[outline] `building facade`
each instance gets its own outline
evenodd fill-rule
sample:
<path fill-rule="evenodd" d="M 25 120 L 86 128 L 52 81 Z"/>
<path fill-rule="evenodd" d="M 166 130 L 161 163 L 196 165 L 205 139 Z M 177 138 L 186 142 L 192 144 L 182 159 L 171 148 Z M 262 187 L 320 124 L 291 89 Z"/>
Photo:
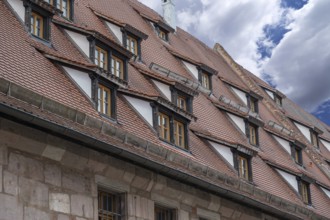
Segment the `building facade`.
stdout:
<path fill-rule="evenodd" d="M 163 0 L 164 18 L 149 8 L 134 0 L 3 0 L 0 3 L 0 220 L 217 220 L 271 220 L 330 219 L 330 127 L 304 111 L 283 94 L 235 63 L 219 43 L 211 49 L 194 37 L 176 26 L 174 1 Z"/>

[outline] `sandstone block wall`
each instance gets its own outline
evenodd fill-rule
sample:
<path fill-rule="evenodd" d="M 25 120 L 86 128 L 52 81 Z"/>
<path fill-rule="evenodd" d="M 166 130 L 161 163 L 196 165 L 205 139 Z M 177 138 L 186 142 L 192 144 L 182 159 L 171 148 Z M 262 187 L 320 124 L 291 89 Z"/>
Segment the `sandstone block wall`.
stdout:
<path fill-rule="evenodd" d="M 0 117 L 0 220 L 98 220 L 98 188 L 125 194 L 125 220 L 154 220 L 154 208 L 156 204 L 176 209 L 177 220 L 197 220 L 201 218 L 212 220 L 277 220 L 261 212 L 203 191 L 122 160 L 87 148 L 63 139 Z"/>

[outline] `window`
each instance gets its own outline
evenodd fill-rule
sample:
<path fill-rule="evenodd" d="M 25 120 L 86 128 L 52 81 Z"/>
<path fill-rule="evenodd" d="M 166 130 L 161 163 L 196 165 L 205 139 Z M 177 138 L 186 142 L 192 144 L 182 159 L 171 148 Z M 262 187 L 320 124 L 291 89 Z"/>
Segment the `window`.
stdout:
<path fill-rule="evenodd" d="M 258 136 L 257 131 L 257 126 L 250 124 L 248 126 L 248 135 L 250 143 L 250 144 L 254 145 L 258 145 L 258 139 L 257 134 Z"/>
<path fill-rule="evenodd" d="M 50 39 L 50 20 L 53 15 L 54 15 L 54 11 L 50 10 L 48 5 L 47 4 L 39 2 L 30 1 L 25 4 L 24 2 L 25 10 L 25 17 L 28 19 L 25 19 L 25 24 L 27 29 L 31 34 L 33 36 L 39 39 L 41 39 L 47 41 Z"/>
<path fill-rule="evenodd" d="M 243 178 L 247 180 L 249 180 L 249 172 L 248 163 L 248 159 L 242 156 L 238 155 L 238 169 L 239 177 Z"/>
<path fill-rule="evenodd" d="M 113 75 L 117 77 L 122 80 L 127 80 L 127 66 L 126 57 L 120 53 L 114 50 L 109 46 L 108 46 L 102 42 L 97 42 L 93 41 L 96 39 L 89 39 L 92 48 L 95 48 L 91 51 L 90 55 L 90 59 L 93 60 L 96 65 L 105 71 L 109 72 Z M 126 48 L 124 50 L 127 52 Z"/>
<path fill-rule="evenodd" d="M 184 129 L 185 130 L 184 126 L 181 122 L 175 121 L 174 122 L 174 141 L 176 146 L 183 148 L 185 148 L 185 133 Z"/>
<path fill-rule="evenodd" d="M 187 119 L 182 118 L 180 115 L 176 115 L 176 113 L 166 110 L 167 109 L 158 110 L 159 106 L 154 105 L 156 106 L 153 107 L 154 115 L 156 115 L 156 119 L 154 119 L 154 126 L 158 133 L 160 139 L 179 148 L 186 150 L 188 150 L 187 126 L 188 122 Z"/>
<path fill-rule="evenodd" d="M 70 0 L 57 0 L 57 8 L 59 9 L 63 12 L 63 16 L 67 18 L 70 18 L 70 9 L 71 5 L 70 2 L 71 4 Z"/>
<path fill-rule="evenodd" d="M 101 113 L 111 117 L 112 115 L 112 114 L 111 107 L 112 109 L 111 100 L 111 90 L 108 88 L 102 85 L 99 85 L 98 88 L 98 111 Z"/>
<path fill-rule="evenodd" d="M 201 75 L 201 84 L 204 88 L 209 89 L 210 89 L 210 79 L 208 74 L 204 72 L 202 72 Z"/>
<path fill-rule="evenodd" d="M 258 113 L 258 101 L 257 99 L 250 96 L 249 99 L 249 100 L 248 104 L 251 112 Z"/>
<path fill-rule="evenodd" d="M 126 44 L 126 49 L 133 53 L 133 54 L 138 55 L 138 43 L 137 39 L 129 35 L 127 35 Z"/>
<path fill-rule="evenodd" d="M 300 180 L 299 183 L 299 192 L 301 196 L 304 203 L 310 205 L 311 205 L 311 201 L 310 190 L 309 183 L 306 182 L 302 180 Z"/>
<path fill-rule="evenodd" d="M 297 164 L 301 165 L 303 164 L 302 161 L 302 149 L 300 147 L 293 145 L 291 147 L 291 151 L 292 157 Z"/>
<path fill-rule="evenodd" d="M 31 13 L 31 17 L 30 26 L 31 24 L 30 30 L 32 34 L 40 38 L 44 38 L 44 18 L 39 14 L 35 12 L 33 12 Z"/>
<path fill-rule="evenodd" d="M 123 199 L 120 195 L 107 192 L 103 191 L 99 191 L 98 194 L 98 219 L 101 220 L 121 220 L 122 218 L 122 214 L 123 204 L 122 206 Z"/>
<path fill-rule="evenodd" d="M 124 79 L 124 65 L 123 60 L 122 60 L 119 58 L 113 55 L 111 61 L 111 66 L 112 74 L 116 76 L 121 79 Z"/>
<path fill-rule="evenodd" d="M 311 130 L 310 132 L 311 134 L 311 142 L 315 147 L 319 148 L 318 134 L 314 131 Z"/>
<path fill-rule="evenodd" d="M 168 37 L 167 38 L 167 33 L 165 31 L 161 30 L 159 30 L 158 35 L 162 40 L 167 41 Z"/>
<path fill-rule="evenodd" d="M 238 175 L 239 177 L 248 181 L 252 181 L 252 173 L 251 160 L 252 156 L 239 151 L 237 149 L 233 149 L 234 162 L 234 166 L 238 173 Z"/>
<path fill-rule="evenodd" d="M 156 205 L 155 206 L 154 212 L 155 220 L 176 220 L 176 213 L 175 209 L 172 209 Z"/>
<path fill-rule="evenodd" d="M 95 48 L 95 64 L 97 64 L 97 65 L 105 70 L 109 69 L 108 68 L 108 64 L 107 59 L 108 61 L 108 55 L 107 51 L 106 51 L 101 48 L 97 46 Z"/>
<path fill-rule="evenodd" d="M 177 100 L 177 106 L 182 109 L 185 110 L 187 110 L 187 102 L 185 97 L 183 96 L 178 95 Z"/>
<path fill-rule="evenodd" d="M 169 116 L 166 115 L 162 113 L 159 113 L 158 118 L 158 122 L 159 134 L 160 138 L 161 138 L 167 141 L 170 141 L 170 123 Z"/>

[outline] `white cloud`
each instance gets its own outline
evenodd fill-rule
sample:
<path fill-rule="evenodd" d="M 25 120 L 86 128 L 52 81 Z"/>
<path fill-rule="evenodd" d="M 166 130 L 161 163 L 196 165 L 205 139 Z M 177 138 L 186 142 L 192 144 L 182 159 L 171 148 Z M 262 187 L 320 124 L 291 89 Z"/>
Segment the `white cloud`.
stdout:
<path fill-rule="evenodd" d="M 328 10 L 330 7 L 330 1 L 326 0 L 310 0 L 308 4 L 300 10 L 292 13 L 294 21 L 290 26 L 293 30 L 286 34 L 282 41 L 273 51 L 273 55 L 269 61 L 265 63 L 263 67 L 267 73 L 271 75 L 275 84 L 279 87 L 277 88 L 282 91 L 304 108 L 309 111 L 313 111 L 322 103 L 330 99 L 330 42 L 329 38 L 330 34 L 330 14 Z"/>
<path fill-rule="evenodd" d="M 285 9 L 281 8 L 281 0 L 210 0 L 176 0 L 177 10 L 177 21 L 178 25 L 206 43 L 211 47 L 218 41 L 237 62 L 260 77 L 264 71 L 271 76 L 278 89 L 282 91 L 290 98 L 309 111 L 313 111 L 323 102 L 330 99 L 330 39 L 330 14 L 328 10 L 330 6 L 330 0 L 310 0 L 301 10 Z M 287 33 L 277 46 L 264 33 L 264 25 L 279 25 L 293 30 Z M 260 60 L 261 56 L 258 50 L 257 42 L 262 44 L 272 52 L 272 57 Z M 161 0 L 140 0 L 157 11 L 161 13 Z"/>

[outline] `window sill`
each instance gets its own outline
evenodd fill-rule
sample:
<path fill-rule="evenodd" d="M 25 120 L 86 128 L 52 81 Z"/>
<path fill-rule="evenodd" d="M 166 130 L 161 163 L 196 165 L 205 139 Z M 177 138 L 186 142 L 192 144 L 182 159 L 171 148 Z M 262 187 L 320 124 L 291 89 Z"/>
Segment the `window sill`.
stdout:
<path fill-rule="evenodd" d="M 117 119 L 111 117 L 105 114 L 99 112 L 99 115 L 103 118 L 114 124 L 120 125 L 119 124 L 118 122 Z"/>

